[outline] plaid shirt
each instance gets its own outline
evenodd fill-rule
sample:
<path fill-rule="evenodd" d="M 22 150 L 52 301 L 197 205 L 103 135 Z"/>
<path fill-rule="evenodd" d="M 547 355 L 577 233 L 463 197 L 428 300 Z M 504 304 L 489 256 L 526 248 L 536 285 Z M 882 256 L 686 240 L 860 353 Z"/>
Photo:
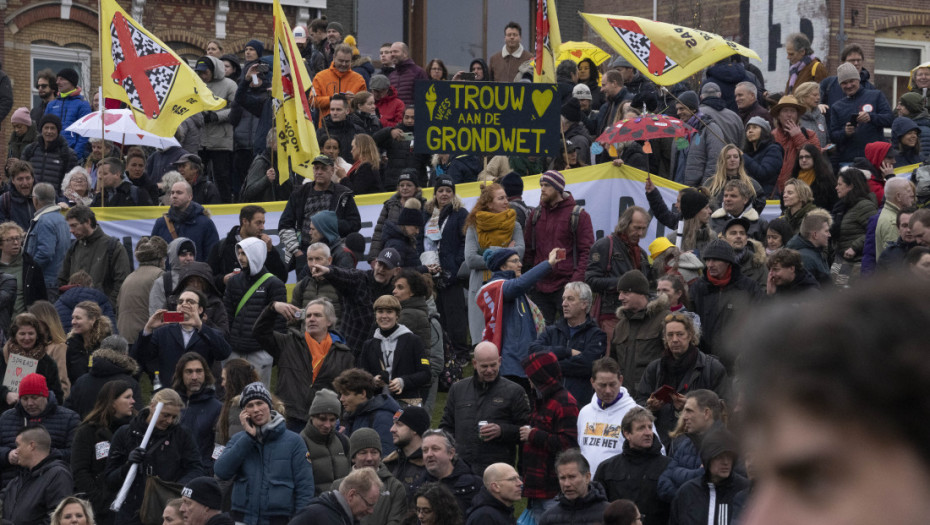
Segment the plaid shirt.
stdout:
<path fill-rule="evenodd" d="M 522 362 L 527 375 L 537 390 L 537 399 L 528 424 L 532 427 L 528 440 L 523 443 L 521 466 L 524 478 L 523 495 L 528 498 L 539 499 L 547 499 L 555 497 L 560 491 L 557 474 L 554 464 L 556 455 L 563 450 L 577 447 L 577 419 L 579 412 L 576 400 L 562 385 L 561 373 L 556 356 L 549 352 L 528 355 Z"/>

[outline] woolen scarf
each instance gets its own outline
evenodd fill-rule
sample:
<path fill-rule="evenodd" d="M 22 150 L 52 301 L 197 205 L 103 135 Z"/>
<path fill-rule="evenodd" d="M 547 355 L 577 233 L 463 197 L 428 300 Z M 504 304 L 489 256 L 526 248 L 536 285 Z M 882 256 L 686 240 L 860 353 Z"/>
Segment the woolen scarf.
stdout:
<path fill-rule="evenodd" d="M 476 214 L 476 230 L 480 253 L 490 247 L 507 247 L 512 240 L 514 229 L 516 222 L 516 211 L 509 207 L 506 211 L 498 213 L 486 211 L 478 211 Z M 490 278 L 492 272 L 485 270 L 484 281 Z"/>
<path fill-rule="evenodd" d="M 706 276 L 709 282 L 714 285 L 718 287 L 723 287 L 727 285 L 730 281 L 732 277 L 732 264 L 727 269 L 727 270 L 723 277 L 718 279 L 707 273 Z"/>

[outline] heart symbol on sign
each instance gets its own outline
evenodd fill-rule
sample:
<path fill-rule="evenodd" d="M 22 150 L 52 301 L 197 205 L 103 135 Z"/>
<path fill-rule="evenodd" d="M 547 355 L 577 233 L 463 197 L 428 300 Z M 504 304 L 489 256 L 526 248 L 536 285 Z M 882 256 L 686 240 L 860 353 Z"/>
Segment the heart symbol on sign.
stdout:
<path fill-rule="evenodd" d="M 538 90 L 533 92 L 532 99 L 535 109 L 540 117 L 544 114 L 546 110 L 550 105 L 553 99 L 553 94 L 552 90 L 548 90 L 540 91 Z"/>
<path fill-rule="evenodd" d="M 23 370 L 21 367 L 17 367 L 16 370 L 16 375 L 17 377 L 22 375 Z"/>

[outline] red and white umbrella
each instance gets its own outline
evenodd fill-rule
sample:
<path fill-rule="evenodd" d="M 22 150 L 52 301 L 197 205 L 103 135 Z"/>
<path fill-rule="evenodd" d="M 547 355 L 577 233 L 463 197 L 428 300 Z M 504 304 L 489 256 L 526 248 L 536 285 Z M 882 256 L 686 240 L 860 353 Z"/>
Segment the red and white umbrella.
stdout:
<path fill-rule="evenodd" d="M 101 124 L 101 111 L 93 112 L 74 122 L 65 130 L 89 138 L 100 138 L 124 145 L 136 145 L 149 146 L 161 149 L 165 149 L 174 146 L 180 146 L 179 142 L 172 137 L 162 137 L 143 130 L 139 128 L 130 109 L 117 109 L 103 111 L 103 120 Z"/>

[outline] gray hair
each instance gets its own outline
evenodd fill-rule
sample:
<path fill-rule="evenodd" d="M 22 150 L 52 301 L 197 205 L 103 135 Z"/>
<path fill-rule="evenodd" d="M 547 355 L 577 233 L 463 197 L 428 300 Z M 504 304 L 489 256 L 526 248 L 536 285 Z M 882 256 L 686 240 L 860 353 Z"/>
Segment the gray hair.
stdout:
<path fill-rule="evenodd" d="M 569 59 L 561 61 L 557 66 L 556 71 L 557 76 L 570 76 L 578 71 L 577 64 L 572 60 Z"/>
<path fill-rule="evenodd" d="M 62 182 L 61 188 L 63 192 L 69 188 L 71 180 L 75 175 L 82 175 L 86 180 L 89 187 L 90 183 L 90 177 L 87 170 L 80 166 L 76 166 L 69 171 L 65 176 Z"/>
<path fill-rule="evenodd" d="M 344 478 L 337 489 L 343 496 L 347 495 L 350 490 L 354 490 L 358 493 L 363 494 L 371 490 L 373 486 L 377 486 L 379 490 L 383 487 L 383 483 L 378 476 L 375 470 L 371 466 L 353 470 Z"/>
<path fill-rule="evenodd" d="M 307 305 L 305 311 L 309 309 L 310 306 L 319 305 L 323 307 L 324 316 L 329 322 L 332 327 L 337 323 L 337 317 L 334 306 L 330 300 L 326 298 L 318 298 L 310 301 Z"/>
<path fill-rule="evenodd" d="M 331 257 L 331 251 L 329 246 L 322 242 L 317 242 L 309 245 L 306 252 L 313 251 L 320 251 L 325 253 L 325 257 Z"/>
<path fill-rule="evenodd" d="M 786 44 L 790 43 L 796 52 L 803 52 L 804 55 L 808 55 L 813 53 L 810 40 L 804 33 L 792 33 L 787 36 L 786 40 Z"/>
<path fill-rule="evenodd" d="M 127 340 L 123 337 L 119 335 L 111 335 L 102 340 L 99 348 L 104 349 L 109 349 L 121 354 L 128 354 L 129 345 Z"/>
<path fill-rule="evenodd" d="M 748 90 L 755 98 L 757 95 L 757 89 L 756 85 L 748 81 L 744 81 L 737 84 L 734 89 L 742 88 Z"/>
<path fill-rule="evenodd" d="M 586 313 L 589 313 L 593 303 L 593 296 L 592 291 L 589 285 L 583 282 L 577 281 L 567 283 L 564 287 L 565 291 L 572 291 L 578 296 L 580 300 L 586 303 Z"/>
<path fill-rule="evenodd" d="M 445 431 L 441 429 L 431 429 L 426 431 L 422 435 L 422 439 L 424 442 L 426 438 L 432 436 L 437 436 L 443 438 L 446 442 L 446 447 L 447 451 L 451 453 L 455 450 L 455 440 L 450 434 Z"/>
<path fill-rule="evenodd" d="M 50 183 L 39 183 L 34 186 L 33 191 L 33 196 L 38 204 L 45 206 L 54 203 L 56 199 L 56 190 Z"/>
<path fill-rule="evenodd" d="M 162 180 L 159 184 L 165 193 L 169 192 L 174 183 L 178 182 L 185 181 L 182 175 L 176 170 L 172 170 L 167 172 L 163 175 Z"/>

